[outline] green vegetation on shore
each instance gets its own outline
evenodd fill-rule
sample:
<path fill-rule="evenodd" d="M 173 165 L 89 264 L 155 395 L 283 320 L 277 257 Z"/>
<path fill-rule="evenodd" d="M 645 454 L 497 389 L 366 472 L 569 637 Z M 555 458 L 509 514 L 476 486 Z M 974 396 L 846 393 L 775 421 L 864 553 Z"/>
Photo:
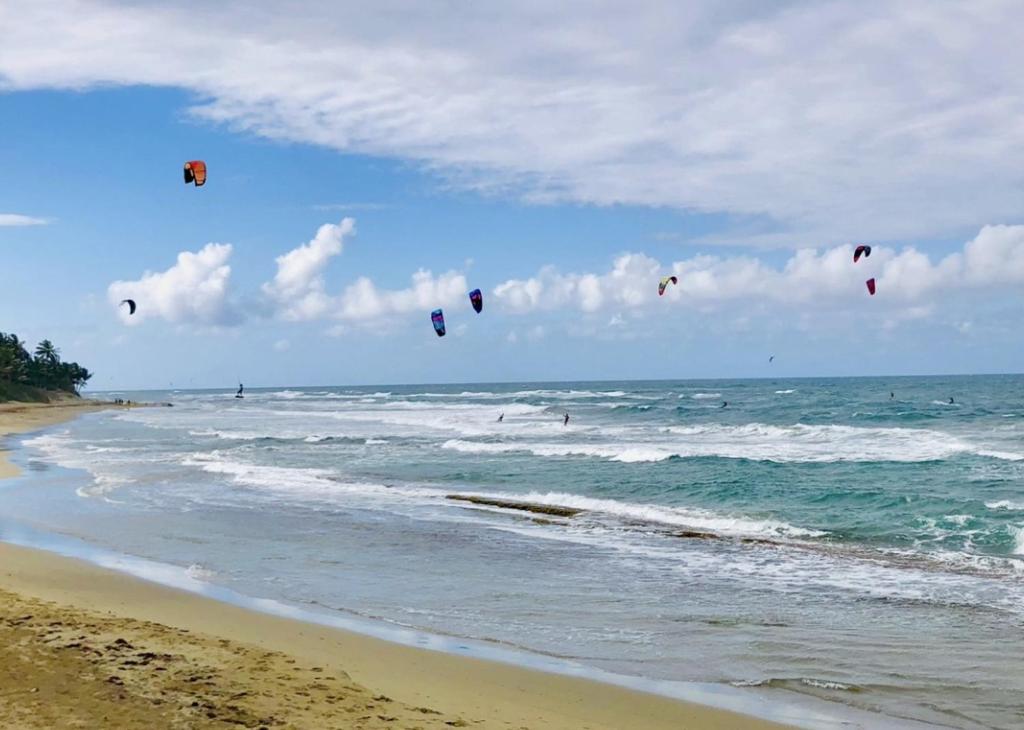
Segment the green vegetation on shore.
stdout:
<path fill-rule="evenodd" d="M 44 340 L 37 345 L 33 357 L 16 335 L 0 333 L 0 400 L 33 401 L 48 401 L 53 391 L 77 395 L 79 390 L 93 376 L 87 369 L 74 362 L 61 362 L 60 351 L 48 340 Z"/>

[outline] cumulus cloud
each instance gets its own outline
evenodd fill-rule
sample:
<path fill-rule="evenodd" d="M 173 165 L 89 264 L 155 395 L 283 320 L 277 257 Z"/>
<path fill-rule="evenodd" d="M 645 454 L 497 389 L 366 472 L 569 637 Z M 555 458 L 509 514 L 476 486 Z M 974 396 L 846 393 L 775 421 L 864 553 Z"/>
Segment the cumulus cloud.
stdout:
<path fill-rule="evenodd" d="M 50 221 L 48 219 L 18 214 L 6 213 L 0 213 L 0 227 L 10 227 L 47 225 Z"/>
<path fill-rule="evenodd" d="M 584 312 L 596 311 L 607 305 L 621 304 L 625 306 L 636 306 L 649 299 L 650 281 L 659 277 L 660 263 L 644 254 L 629 253 L 617 258 L 610 272 L 601 275 L 589 274 L 561 274 L 553 267 L 546 267 L 536 276 L 526 280 L 510 280 L 496 287 L 494 293 L 498 300 L 513 312 L 524 312 L 540 309 L 562 308 L 567 305 L 576 306 Z"/>
<path fill-rule="evenodd" d="M 1013 0 L 963 4 L 915 0 L 832 0 L 816 3 L 686 2 L 572 3 L 570 11 L 541 3 L 452 5 L 309 3 L 301 14 L 270 0 L 162 4 L 85 0 L 36 0 L 0 5 L 0 89 L 85 89 L 108 84 L 169 86 L 189 89 L 199 98 L 193 114 L 264 136 L 416 161 L 459 185 L 486 191 L 511 191 L 528 199 L 664 206 L 701 211 L 723 211 L 765 223 L 762 229 L 727 237 L 771 244 L 836 243 L 861 238 L 892 240 L 963 230 L 1020 213 L 1019 149 L 1024 148 L 1024 44 L 1024 15 Z"/>
<path fill-rule="evenodd" d="M 139 324 L 146 319 L 159 318 L 174 323 L 193 323 L 215 325 L 232 324 L 238 317 L 228 301 L 228 287 L 231 269 L 228 264 L 232 251 L 231 244 L 209 243 L 197 252 L 180 252 L 174 265 L 162 272 L 146 272 L 137 281 L 115 281 L 108 286 L 108 298 L 125 324 Z M 119 305 L 123 299 L 134 299 L 138 306 L 136 314 L 129 316 L 127 308 Z"/>
<path fill-rule="evenodd" d="M 283 318 L 294 320 L 309 320 L 322 316 L 332 308 L 332 300 L 325 292 L 323 273 L 331 259 L 342 252 L 344 238 L 355 231 L 355 221 L 351 218 L 345 218 L 338 224 L 325 224 L 320 227 L 312 240 L 277 258 L 277 272 L 273 280 L 263 285 L 264 293 L 279 304 Z"/>
<path fill-rule="evenodd" d="M 277 272 L 273 280 L 262 285 L 262 293 L 274 303 L 278 315 L 287 320 L 312 320 L 324 318 L 351 320 L 355 323 L 379 324 L 382 320 L 407 313 L 454 305 L 466 297 L 467 283 L 463 274 L 453 270 L 435 276 L 432 272 L 421 269 L 413 274 L 408 288 L 394 290 L 382 289 L 369 277 L 361 276 L 337 294 L 328 293 L 323 275 L 331 260 L 342 253 L 344 239 L 355 232 L 355 219 L 345 218 L 338 224 L 325 224 L 320 227 L 313 239 L 277 258 Z"/>
<path fill-rule="evenodd" d="M 911 246 L 900 250 L 882 246 L 874 247 L 872 255 L 855 265 L 852 261 L 853 246 L 839 246 L 821 252 L 809 249 L 796 251 L 781 267 L 774 267 L 757 258 L 748 256 L 724 257 L 701 255 L 664 265 L 642 253 L 628 253 L 617 258 L 608 273 L 561 273 L 553 267 L 546 267 L 529 279 L 511 279 L 497 286 L 492 294 L 500 306 L 515 313 L 571 307 L 586 313 L 606 309 L 636 309 L 659 301 L 655 285 L 662 274 L 672 273 L 678 277 L 678 285 L 669 287 L 661 302 L 712 307 L 735 300 L 826 307 L 864 296 L 864 280 L 875 277 L 882 300 L 909 307 L 895 322 L 927 317 L 929 309 L 913 305 L 940 293 L 953 294 L 960 290 L 1024 284 L 1024 225 L 984 226 L 978 234 L 959 251 L 935 261 Z"/>
<path fill-rule="evenodd" d="M 381 290 L 368 277 L 361 277 L 345 289 L 339 298 L 337 316 L 343 319 L 371 321 L 389 316 L 417 311 L 427 311 L 439 307 L 449 307 L 462 302 L 468 289 L 465 276 L 455 271 L 449 271 L 436 276 L 432 272 L 422 269 L 413 274 L 410 288 L 398 290 Z"/>

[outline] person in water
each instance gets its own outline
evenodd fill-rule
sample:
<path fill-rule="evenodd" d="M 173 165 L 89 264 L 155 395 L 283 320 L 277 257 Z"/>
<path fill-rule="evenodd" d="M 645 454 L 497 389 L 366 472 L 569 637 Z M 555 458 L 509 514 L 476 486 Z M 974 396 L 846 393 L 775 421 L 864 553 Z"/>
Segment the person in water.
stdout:
<path fill-rule="evenodd" d="M 954 398 L 952 397 L 950 397 L 949 400 L 949 404 L 955 404 Z"/>
<path fill-rule="evenodd" d="M 503 412 L 502 412 L 497 419 L 499 423 L 503 422 L 504 414 Z"/>
<path fill-rule="evenodd" d="M 727 401 L 723 401 L 721 408 L 725 408 L 728 406 L 728 402 Z"/>
<path fill-rule="evenodd" d="M 566 412 L 564 416 L 563 426 L 567 426 L 569 422 L 570 418 L 569 414 Z"/>
<path fill-rule="evenodd" d="M 890 399 L 894 399 L 894 392 L 890 392 Z"/>

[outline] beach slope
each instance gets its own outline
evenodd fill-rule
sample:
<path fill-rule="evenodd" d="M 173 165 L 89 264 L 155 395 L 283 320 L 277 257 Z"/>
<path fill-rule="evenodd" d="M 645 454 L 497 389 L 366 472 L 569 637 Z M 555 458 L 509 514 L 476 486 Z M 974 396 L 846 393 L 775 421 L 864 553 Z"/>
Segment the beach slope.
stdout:
<path fill-rule="evenodd" d="M 749 717 L 588 681 L 405 646 L 309 623 L 262 614 L 46 552 L 0 543 L 0 726 L 7 728 L 104 727 L 135 728 L 170 727 L 417 728 L 553 728 L 557 730 L 642 728 L 707 730 L 733 728 L 764 730 L 781 726 Z"/>

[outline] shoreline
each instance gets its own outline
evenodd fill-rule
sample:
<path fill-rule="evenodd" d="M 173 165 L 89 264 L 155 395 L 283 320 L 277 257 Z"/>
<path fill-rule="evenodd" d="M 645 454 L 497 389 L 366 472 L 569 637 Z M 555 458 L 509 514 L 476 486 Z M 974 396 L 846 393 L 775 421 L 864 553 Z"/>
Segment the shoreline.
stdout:
<path fill-rule="evenodd" d="M 9 450 L 3 447 L 3 443 L 9 436 L 22 434 L 41 429 L 74 419 L 80 415 L 113 408 L 127 408 L 136 406 L 124 406 L 108 402 L 82 399 L 70 399 L 51 403 L 17 402 L 0 402 L 0 479 L 15 477 L 20 474 L 20 469 L 9 461 Z"/>
<path fill-rule="evenodd" d="M 767 730 L 788 727 L 758 717 L 588 679 L 403 644 L 347 630 L 243 607 L 48 551 L 0 542 L 1 633 L 6 634 L 0 673 L 0 720 L 23 727 L 48 727 L 61 710 L 96 724 L 115 712 L 123 727 L 150 726 L 156 715 L 194 727 L 223 727 L 225 722 L 258 727 L 284 723 L 299 727 L 430 727 L 617 728 L 621 727 Z M 116 404 L 86 403 L 0 406 L 0 435 L 25 434 Z M 0 478 L 20 473 L 12 464 Z"/>

